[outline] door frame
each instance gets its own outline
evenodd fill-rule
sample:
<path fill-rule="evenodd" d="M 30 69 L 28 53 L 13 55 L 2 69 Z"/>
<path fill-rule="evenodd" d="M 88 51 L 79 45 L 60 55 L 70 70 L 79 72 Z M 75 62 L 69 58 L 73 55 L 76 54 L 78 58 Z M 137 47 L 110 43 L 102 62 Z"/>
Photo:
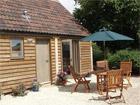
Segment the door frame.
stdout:
<path fill-rule="evenodd" d="M 70 46 L 70 65 L 74 66 L 73 65 L 73 54 L 72 43 L 72 39 L 64 39 L 63 38 L 62 43 L 64 42 L 68 42 Z M 63 48 L 62 50 L 62 69 L 63 67 Z"/>
<path fill-rule="evenodd" d="M 80 65 L 81 63 L 80 63 L 81 56 L 80 56 L 80 41 L 79 40 L 76 40 L 74 39 L 72 42 L 73 42 L 72 45 L 73 45 L 73 51 L 72 54 L 73 54 L 73 62 L 76 62 L 74 58 L 75 56 L 78 56 L 78 58 L 77 61 L 78 61 L 78 66 L 77 69 L 73 66 L 75 70 L 77 73 L 80 73 Z M 75 41 L 75 40 L 78 46 L 77 47 L 74 47 L 74 46 L 76 46 Z M 77 49 L 77 53 L 74 52 Z M 75 49 L 75 48 L 77 48 Z M 74 43 L 74 44 L 73 43 Z"/>
<path fill-rule="evenodd" d="M 36 38 L 35 43 L 35 57 L 36 61 L 35 59 L 36 63 L 36 66 L 35 64 L 36 70 L 36 79 L 38 79 L 37 76 L 37 41 L 39 40 L 43 40 L 47 41 L 49 45 L 48 44 L 49 48 L 49 52 L 48 50 L 49 54 L 49 62 L 50 74 L 49 81 L 48 82 L 38 83 L 41 84 L 52 84 L 52 76 L 51 63 L 51 46 L 50 39 L 49 38 L 45 38 L 39 37 L 41 38 Z"/>

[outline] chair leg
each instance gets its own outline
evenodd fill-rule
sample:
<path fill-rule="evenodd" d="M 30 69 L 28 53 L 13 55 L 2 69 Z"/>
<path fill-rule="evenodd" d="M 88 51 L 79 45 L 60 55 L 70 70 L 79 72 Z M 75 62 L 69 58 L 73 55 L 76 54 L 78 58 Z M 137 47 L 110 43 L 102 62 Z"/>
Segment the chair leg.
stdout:
<path fill-rule="evenodd" d="M 76 84 L 75 86 L 74 84 L 73 91 L 75 92 L 78 86 L 78 84 Z"/>
<path fill-rule="evenodd" d="M 102 76 L 101 75 L 97 75 L 97 90 L 100 90 L 100 86 L 99 85 L 102 81 Z"/>
<path fill-rule="evenodd" d="M 123 92 L 123 86 L 120 90 L 120 96 L 122 99 L 125 104 L 125 100 L 122 92 Z"/>
<path fill-rule="evenodd" d="M 109 104 L 112 105 L 111 101 L 111 97 L 109 95 Z"/>
<path fill-rule="evenodd" d="M 106 100 L 107 100 L 109 96 L 108 95 L 108 91 L 106 91 Z"/>
<path fill-rule="evenodd" d="M 104 88 L 102 84 L 98 85 L 98 90 L 100 95 L 103 95 L 103 90 Z"/>
<path fill-rule="evenodd" d="M 88 83 L 87 82 L 87 87 L 89 91 L 90 89 L 90 87 Z"/>
<path fill-rule="evenodd" d="M 130 81 L 131 73 L 130 73 L 128 74 L 127 75 L 126 80 L 128 81 L 128 85 L 132 87 L 132 85 Z"/>
<path fill-rule="evenodd" d="M 88 88 L 87 84 L 84 83 L 83 85 L 84 85 L 86 92 L 88 92 Z"/>
<path fill-rule="evenodd" d="M 127 89 L 129 86 L 132 87 L 132 85 L 130 81 L 130 78 L 124 78 L 126 79 L 128 83 L 124 84 L 123 84 L 125 89 Z"/>
<path fill-rule="evenodd" d="M 129 78 L 128 80 L 127 78 L 128 84 L 128 85 L 132 87 L 132 85 Z"/>
<path fill-rule="evenodd" d="M 108 90 L 106 93 L 106 99 L 104 99 L 109 101 L 110 102 L 106 102 L 111 105 L 112 105 L 111 101 L 111 97 L 109 95 Z"/>
<path fill-rule="evenodd" d="M 122 96 L 123 103 L 126 103 L 123 95 Z"/>
<path fill-rule="evenodd" d="M 90 87 L 88 83 L 86 84 L 87 86 L 87 92 L 90 92 Z"/>

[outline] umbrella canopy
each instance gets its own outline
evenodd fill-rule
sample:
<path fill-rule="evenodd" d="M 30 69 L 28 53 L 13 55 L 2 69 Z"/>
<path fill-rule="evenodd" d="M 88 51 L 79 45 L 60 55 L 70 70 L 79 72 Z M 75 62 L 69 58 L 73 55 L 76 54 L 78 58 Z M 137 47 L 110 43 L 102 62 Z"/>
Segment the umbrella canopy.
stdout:
<path fill-rule="evenodd" d="M 81 39 L 81 41 L 111 41 L 124 40 L 135 40 L 131 38 L 118 33 L 110 31 L 103 30 L 103 31 L 96 32 L 86 37 Z"/>
<path fill-rule="evenodd" d="M 86 36 L 86 37 L 81 39 L 81 41 L 94 41 L 99 42 L 97 41 L 102 41 L 104 45 L 104 57 L 106 57 L 105 48 L 105 42 L 108 41 L 114 41 L 129 40 L 135 40 L 131 38 L 121 34 L 115 32 L 109 31 L 104 28 L 102 30 L 101 28 L 99 32 L 96 32 L 88 36 Z"/>

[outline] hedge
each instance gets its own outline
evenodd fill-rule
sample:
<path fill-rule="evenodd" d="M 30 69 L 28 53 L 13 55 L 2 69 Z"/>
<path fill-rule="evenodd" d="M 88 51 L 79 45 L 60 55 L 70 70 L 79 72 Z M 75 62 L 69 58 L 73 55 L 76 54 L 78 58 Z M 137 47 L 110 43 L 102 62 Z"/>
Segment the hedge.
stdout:
<path fill-rule="evenodd" d="M 140 73 L 140 51 L 135 50 L 131 51 L 127 50 L 121 50 L 119 51 L 118 51 L 114 54 L 109 54 L 107 57 L 107 59 L 109 63 L 110 68 L 119 68 L 120 66 L 120 62 L 123 61 L 127 61 L 131 60 L 133 65 L 131 66 L 133 67 L 132 72 L 136 74 L 137 72 Z"/>

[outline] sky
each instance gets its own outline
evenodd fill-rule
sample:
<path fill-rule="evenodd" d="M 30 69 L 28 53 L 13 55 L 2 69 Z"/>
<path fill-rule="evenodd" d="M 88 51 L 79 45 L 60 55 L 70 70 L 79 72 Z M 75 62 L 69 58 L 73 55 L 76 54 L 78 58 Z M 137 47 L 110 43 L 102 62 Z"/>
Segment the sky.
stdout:
<path fill-rule="evenodd" d="M 59 0 L 62 5 L 71 13 L 72 13 L 75 7 L 75 3 L 74 0 Z"/>

